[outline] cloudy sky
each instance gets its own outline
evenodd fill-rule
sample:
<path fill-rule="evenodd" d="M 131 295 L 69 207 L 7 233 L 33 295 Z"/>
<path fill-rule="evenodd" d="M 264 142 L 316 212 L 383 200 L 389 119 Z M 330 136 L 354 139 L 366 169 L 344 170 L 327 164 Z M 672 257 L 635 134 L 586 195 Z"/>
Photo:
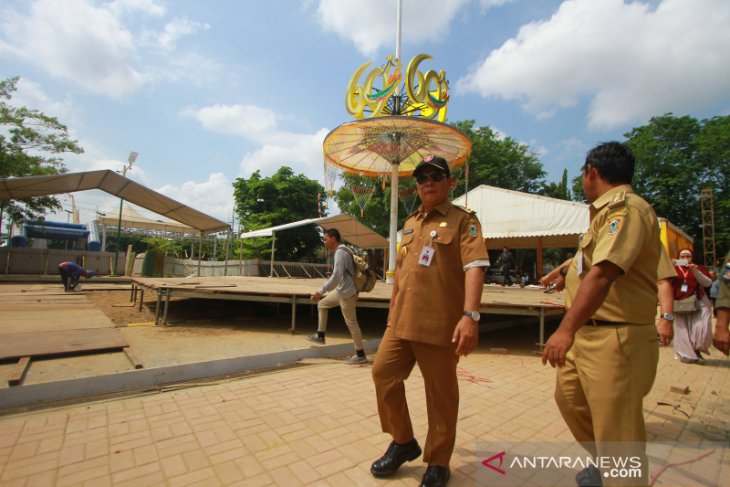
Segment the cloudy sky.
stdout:
<path fill-rule="evenodd" d="M 397 0 L 113 0 L 4 0 L 0 13 L 0 78 L 22 77 L 12 103 L 38 109 L 61 120 L 85 149 L 85 154 L 65 158 L 69 170 L 121 169 L 131 150 L 140 153 L 129 178 L 228 222 L 233 207 L 232 182 L 257 170 L 268 177 L 284 164 L 324 183 L 322 143 L 328 132 L 352 118 L 345 110 L 345 89 L 356 68 L 368 61 L 380 66 L 395 49 Z M 726 0 L 403 0 L 402 59 L 405 65 L 415 54 L 426 53 L 434 57 L 423 69 L 445 69 L 450 83 L 449 121 L 472 119 L 528 145 L 546 167 L 548 181 L 559 181 L 564 168 L 575 176 L 586 150 L 601 141 L 616 139 L 655 116 L 670 112 L 702 118 L 730 114 L 730 3 Z M 115 212 L 119 202 L 99 191 L 75 194 L 83 223 L 94 219 L 94 212 Z"/>

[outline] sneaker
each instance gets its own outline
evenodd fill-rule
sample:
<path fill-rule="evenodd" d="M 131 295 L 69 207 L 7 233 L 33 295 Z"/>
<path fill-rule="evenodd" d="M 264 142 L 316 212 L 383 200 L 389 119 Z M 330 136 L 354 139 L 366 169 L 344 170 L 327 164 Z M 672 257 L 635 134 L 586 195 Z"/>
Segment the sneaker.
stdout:
<path fill-rule="evenodd" d="M 353 356 L 346 360 L 345 361 L 344 363 L 348 365 L 356 365 L 365 364 L 369 363 L 367 358 L 365 357 L 361 357 L 357 355 L 353 355 Z"/>
<path fill-rule="evenodd" d="M 321 345 L 325 345 L 325 338 L 320 336 L 316 334 L 309 336 L 306 338 L 311 342 Z"/>

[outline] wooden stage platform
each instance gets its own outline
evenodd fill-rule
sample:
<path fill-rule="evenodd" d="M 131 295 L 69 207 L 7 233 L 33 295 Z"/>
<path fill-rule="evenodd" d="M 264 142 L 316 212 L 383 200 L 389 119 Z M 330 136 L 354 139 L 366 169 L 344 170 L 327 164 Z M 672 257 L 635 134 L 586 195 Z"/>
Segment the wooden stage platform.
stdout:
<path fill-rule="evenodd" d="M 170 298 L 174 297 L 221 300 L 232 300 L 277 303 L 285 303 L 291 305 L 291 332 L 296 328 L 296 304 L 316 305 L 310 297 L 323 283 L 323 279 L 299 279 L 229 276 L 225 277 L 162 278 L 132 277 L 132 294 L 131 299 L 141 307 L 145 291 L 156 293 L 155 324 L 166 325 Z M 495 285 L 485 285 L 483 289 L 480 312 L 484 314 L 494 315 L 533 316 L 539 320 L 539 345 L 544 343 L 544 322 L 546 316 L 562 315 L 564 310 L 562 293 L 547 294 L 538 288 L 503 287 Z M 379 281 L 370 293 L 361 293 L 357 307 L 388 308 L 392 286 Z"/>

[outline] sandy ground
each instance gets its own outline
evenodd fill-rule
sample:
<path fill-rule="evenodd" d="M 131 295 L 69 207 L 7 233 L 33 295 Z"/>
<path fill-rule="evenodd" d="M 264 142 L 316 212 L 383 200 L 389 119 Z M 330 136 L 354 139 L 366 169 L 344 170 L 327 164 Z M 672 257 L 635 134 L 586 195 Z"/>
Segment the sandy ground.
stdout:
<path fill-rule="evenodd" d="M 129 349 L 147 369 L 152 368 L 317 347 L 305 338 L 317 330 L 317 310 L 311 305 L 298 305 L 295 333 L 290 332 L 291 312 L 290 306 L 248 302 L 173 298 L 170 303 L 167 326 L 153 326 L 156 300 L 150 297 L 144 301 L 142 308 L 130 302 L 130 288 L 126 285 L 103 285 L 99 284 L 85 285 L 81 292 L 94 308 L 110 318 L 129 345 Z M 112 351 L 51 357 L 35 357 L 22 383 L 29 384 L 131 371 L 135 368 L 122 351 Z M 480 333 L 481 346 L 509 349 L 510 353 L 529 355 L 537 348 L 538 319 L 500 316 L 486 316 L 483 321 L 522 322 L 525 326 Z M 359 309 L 358 316 L 364 339 L 379 339 L 383 334 L 387 318 L 387 311 L 382 309 Z M 326 344 L 345 344 L 353 342 L 339 310 L 334 308 L 330 313 Z M 14 362 L 0 363 L 0 387 L 7 387 L 5 377 L 10 375 Z M 48 292 L 46 284 L 21 285 L 28 292 Z M 56 299 L 72 298 L 62 293 Z"/>

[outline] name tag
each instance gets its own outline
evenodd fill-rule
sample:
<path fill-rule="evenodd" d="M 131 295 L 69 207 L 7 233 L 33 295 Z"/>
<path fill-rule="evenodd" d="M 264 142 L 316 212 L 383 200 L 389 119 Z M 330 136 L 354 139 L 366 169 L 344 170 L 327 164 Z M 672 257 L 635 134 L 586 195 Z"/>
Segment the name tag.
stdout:
<path fill-rule="evenodd" d="M 430 266 L 432 261 L 435 250 L 433 247 L 427 245 L 423 247 L 423 248 L 419 256 L 419 264 L 423 266 Z"/>
<path fill-rule="evenodd" d="M 688 285 L 685 283 L 681 285 L 680 290 L 683 294 L 684 293 L 688 291 Z"/>

